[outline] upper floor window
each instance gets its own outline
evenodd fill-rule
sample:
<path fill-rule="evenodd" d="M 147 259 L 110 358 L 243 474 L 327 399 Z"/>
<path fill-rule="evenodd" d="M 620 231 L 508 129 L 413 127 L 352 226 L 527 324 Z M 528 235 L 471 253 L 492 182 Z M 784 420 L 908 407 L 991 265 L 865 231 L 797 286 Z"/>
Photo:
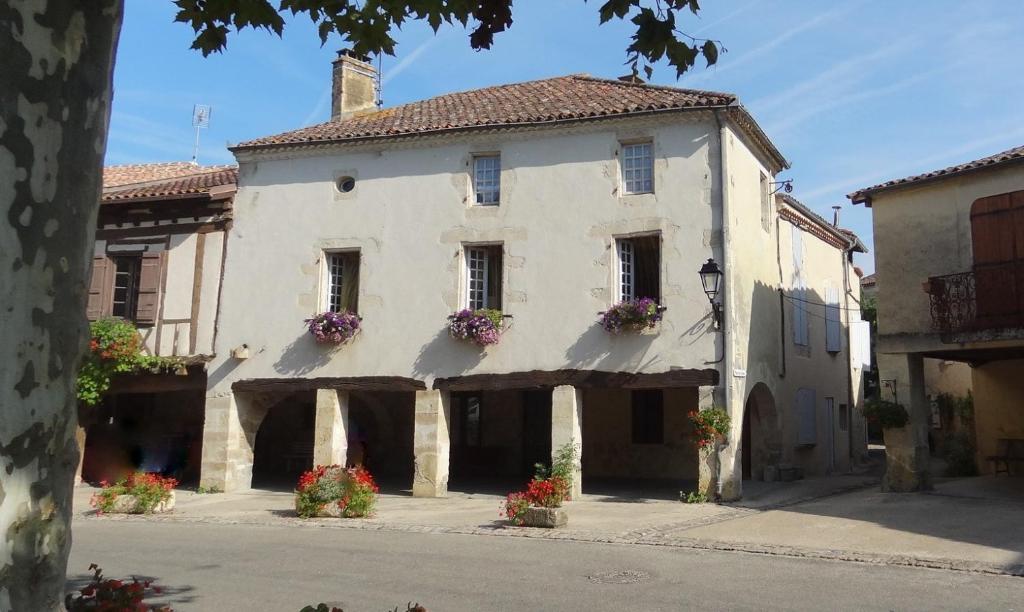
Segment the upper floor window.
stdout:
<path fill-rule="evenodd" d="M 114 281 L 111 308 L 111 316 L 133 320 L 135 316 L 138 299 L 139 280 L 141 265 L 141 256 L 117 256 L 111 258 L 114 266 Z"/>
<path fill-rule="evenodd" d="M 502 310 L 502 245 L 487 245 L 483 246 L 465 246 L 466 282 L 465 307 L 472 310 L 487 309 Z"/>
<path fill-rule="evenodd" d="M 478 155 L 473 158 L 473 176 L 474 202 L 479 205 L 497 205 L 500 200 L 500 180 L 501 170 L 500 155 Z"/>
<path fill-rule="evenodd" d="M 660 234 L 616 239 L 617 265 L 616 300 L 623 301 L 650 297 L 660 304 Z"/>
<path fill-rule="evenodd" d="M 327 293 L 327 309 L 332 312 L 358 312 L 358 299 L 360 256 L 359 251 L 346 251 L 342 252 L 331 252 L 326 255 Z"/>
<path fill-rule="evenodd" d="M 623 192 L 627 194 L 636 194 L 653 192 L 653 144 L 649 142 L 622 145 L 621 167 Z"/>
<path fill-rule="evenodd" d="M 115 254 L 94 257 L 87 307 L 88 320 L 97 320 L 104 317 L 117 317 L 133 321 L 139 325 L 151 325 L 156 323 L 159 311 L 165 252 L 146 252 Z"/>

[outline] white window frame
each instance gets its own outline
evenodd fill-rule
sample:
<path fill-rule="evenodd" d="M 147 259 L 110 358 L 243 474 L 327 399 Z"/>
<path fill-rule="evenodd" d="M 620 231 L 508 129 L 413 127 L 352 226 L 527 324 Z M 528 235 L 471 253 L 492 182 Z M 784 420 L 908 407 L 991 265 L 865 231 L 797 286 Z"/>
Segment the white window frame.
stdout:
<path fill-rule="evenodd" d="M 654 157 L 653 140 L 620 143 L 620 176 L 622 193 L 626 195 L 634 195 L 654 192 Z"/>
<path fill-rule="evenodd" d="M 336 249 L 323 251 L 321 270 L 321 312 L 339 312 L 334 304 L 335 300 L 339 310 L 345 280 L 342 276 L 343 266 L 341 262 L 341 257 L 356 255 L 357 261 L 361 259 L 359 249 Z M 335 271 L 337 273 L 338 285 L 335 284 Z M 335 286 L 337 286 L 337 295 L 335 296 Z"/>
<path fill-rule="evenodd" d="M 617 302 L 621 302 L 635 299 L 635 245 L 632 238 L 617 238 L 615 242 L 616 248 L 616 276 L 615 281 Z"/>
<path fill-rule="evenodd" d="M 488 276 L 489 266 L 489 245 L 466 245 L 464 249 L 465 271 L 465 284 L 464 305 L 466 309 L 475 310 L 488 308 L 489 280 Z"/>
<path fill-rule="evenodd" d="M 806 282 L 804 278 L 803 263 L 804 259 L 803 240 L 803 229 L 797 224 L 792 224 L 792 232 L 793 276 L 794 280 L 793 299 L 793 343 L 799 346 L 809 347 L 809 325 Z"/>
<path fill-rule="evenodd" d="M 501 179 L 501 156 L 497 153 L 487 153 L 485 154 L 474 154 L 472 161 L 472 183 L 473 191 L 472 200 L 474 205 L 485 206 L 494 206 L 500 204 Z"/>

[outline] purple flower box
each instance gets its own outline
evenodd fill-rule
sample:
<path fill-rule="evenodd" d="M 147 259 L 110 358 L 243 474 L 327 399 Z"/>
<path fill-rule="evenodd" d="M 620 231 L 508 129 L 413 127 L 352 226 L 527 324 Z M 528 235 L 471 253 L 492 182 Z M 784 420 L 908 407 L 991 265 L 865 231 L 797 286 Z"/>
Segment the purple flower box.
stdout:
<path fill-rule="evenodd" d="M 318 343 L 340 345 L 351 339 L 360 329 L 361 319 L 358 315 L 348 312 L 325 312 L 305 320 L 310 333 Z"/>
<path fill-rule="evenodd" d="M 652 329 L 663 317 L 663 312 L 667 309 L 650 298 L 641 298 L 620 302 L 602 314 L 599 321 L 604 330 L 610 333 L 618 334 L 624 331 L 631 332 L 639 332 L 645 329 Z"/>
<path fill-rule="evenodd" d="M 449 333 L 453 338 L 470 341 L 482 347 L 498 343 L 503 326 L 503 316 L 500 311 L 489 309 L 475 310 L 464 309 L 448 316 Z"/>

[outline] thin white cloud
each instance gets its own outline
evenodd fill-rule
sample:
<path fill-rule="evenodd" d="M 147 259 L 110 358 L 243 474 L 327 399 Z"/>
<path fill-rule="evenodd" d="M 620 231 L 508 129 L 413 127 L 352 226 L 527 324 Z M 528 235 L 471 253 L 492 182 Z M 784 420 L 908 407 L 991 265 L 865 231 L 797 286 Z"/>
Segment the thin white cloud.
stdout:
<path fill-rule="evenodd" d="M 829 183 L 807 191 L 801 191 L 800 199 L 809 200 L 829 196 L 839 198 L 851 191 L 888 180 L 935 170 L 940 168 L 965 162 L 972 158 L 988 155 L 998 152 L 995 144 L 1009 148 L 1020 141 L 1016 140 L 1024 136 L 1024 127 L 971 140 L 951 148 L 943 148 L 941 152 L 930 156 L 915 158 L 903 164 L 897 159 L 872 156 L 870 161 L 875 170 L 852 177 Z M 1005 125 L 1019 125 L 1019 121 L 1007 121 Z M 904 154 L 900 159 L 905 160 L 909 159 Z"/>
<path fill-rule="evenodd" d="M 710 79 L 759 59 L 795 36 L 848 13 L 863 4 L 863 2 L 851 2 L 840 4 L 831 10 L 814 16 L 785 30 L 765 43 L 746 52 L 730 58 L 728 54 L 723 56 L 714 68 L 698 73 L 693 73 L 684 79 L 687 85 Z"/>
<path fill-rule="evenodd" d="M 837 62 L 823 71 L 808 79 L 779 89 L 778 93 L 753 100 L 747 104 L 756 114 L 762 115 L 780 107 L 788 107 L 791 103 L 798 102 L 803 105 L 807 103 L 809 97 L 820 97 L 821 93 L 848 90 L 867 80 L 870 75 L 868 71 L 869 67 L 883 63 L 895 56 L 917 46 L 919 38 L 908 38 L 880 48 L 873 52 Z"/>
<path fill-rule="evenodd" d="M 909 77 L 883 87 L 874 87 L 851 94 L 842 94 L 834 96 L 827 100 L 810 101 L 802 105 L 799 110 L 790 113 L 781 121 L 767 124 L 765 131 L 775 138 L 803 124 L 812 117 L 840 108 L 862 103 L 869 100 L 890 95 L 927 80 L 936 75 L 951 72 L 957 65 L 944 66 L 915 75 Z"/>
<path fill-rule="evenodd" d="M 700 27 L 691 33 L 693 36 L 697 36 L 733 19 L 737 16 L 748 11 L 755 6 L 761 3 L 763 0 L 752 0 L 729 13 Z"/>

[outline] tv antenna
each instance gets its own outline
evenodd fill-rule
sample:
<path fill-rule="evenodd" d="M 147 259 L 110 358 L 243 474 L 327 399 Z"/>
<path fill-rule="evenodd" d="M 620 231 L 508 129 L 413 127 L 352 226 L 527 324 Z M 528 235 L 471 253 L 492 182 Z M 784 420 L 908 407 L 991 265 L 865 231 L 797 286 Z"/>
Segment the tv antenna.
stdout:
<path fill-rule="evenodd" d="M 193 154 L 191 163 L 198 166 L 198 157 L 200 129 L 204 129 L 209 127 L 210 116 L 212 111 L 212 106 L 201 104 L 194 105 L 192 123 L 195 133 Z"/>

